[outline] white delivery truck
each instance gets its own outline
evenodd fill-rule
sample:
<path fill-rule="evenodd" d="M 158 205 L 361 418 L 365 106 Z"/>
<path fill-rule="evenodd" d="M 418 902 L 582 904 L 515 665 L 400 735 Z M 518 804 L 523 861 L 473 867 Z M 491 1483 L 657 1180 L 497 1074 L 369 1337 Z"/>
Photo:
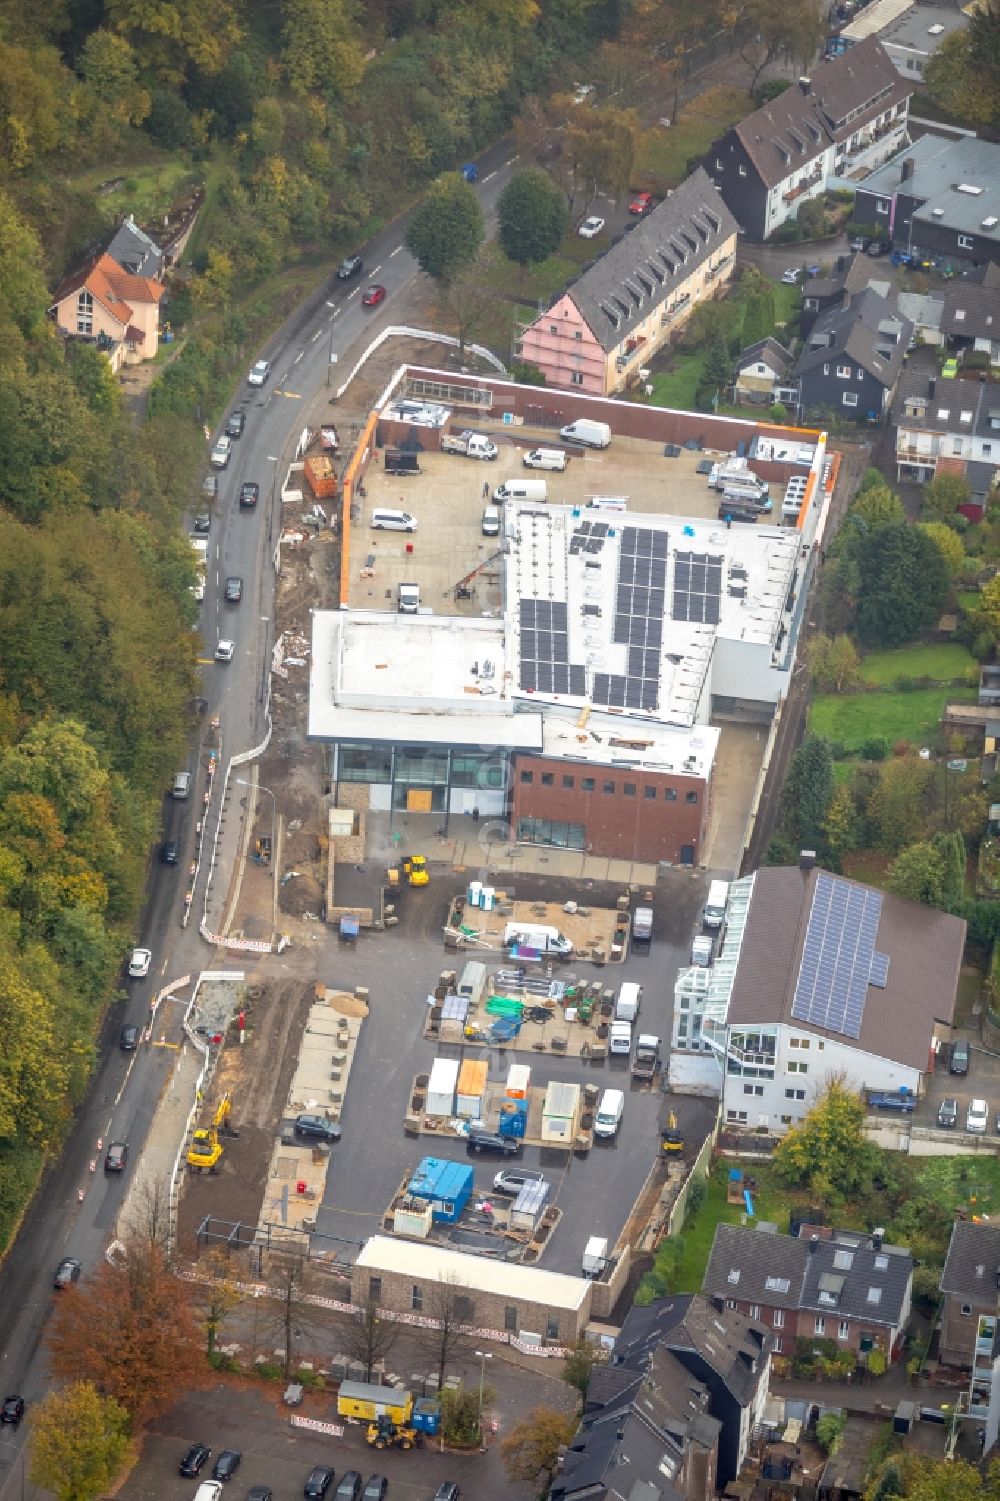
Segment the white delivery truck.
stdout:
<path fill-rule="evenodd" d="M 710 967 L 714 954 L 714 941 L 710 936 L 699 935 L 692 941 L 691 958 L 691 965 L 698 967 Z"/>
<path fill-rule="evenodd" d="M 441 439 L 441 451 L 479 460 L 494 461 L 498 456 L 498 446 L 484 434 L 469 431 L 465 431 L 458 435 L 444 435 Z"/>
<path fill-rule="evenodd" d="M 523 456 L 522 463 L 525 468 L 558 471 L 563 471 L 567 468 L 568 459 L 566 453 L 561 449 L 541 448 L 532 450 Z"/>
<path fill-rule="evenodd" d="M 573 944 L 553 926 L 512 921 L 507 923 L 504 932 L 504 947 L 509 948 L 536 950 L 545 955 L 568 957 L 573 954 Z"/>
<path fill-rule="evenodd" d="M 630 1055 L 632 1048 L 632 1027 L 630 1022 L 615 1020 L 610 1024 L 608 1036 L 609 1053 L 613 1055 Z"/>
<path fill-rule="evenodd" d="M 420 606 L 420 594 L 419 585 L 415 583 L 400 583 L 398 587 L 398 613 L 418 613 Z"/>
<path fill-rule="evenodd" d="M 638 1016 L 642 995 L 642 986 L 634 982 L 624 982 L 620 988 L 616 1003 L 614 1016 L 616 1020 L 634 1022 Z"/>
<path fill-rule="evenodd" d="M 607 1264 L 608 1258 L 608 1242 L 606 1238 L 593 1236 L 588 1239 L 582 1258 L 582 1272 L 585 1277 L 592 1279 L 600 1276 Z"/>
<path fill-rule="evenodd" d="M 512 478 L 499 485 L 493 492 L 493 500 L 498 503 L 514 500 L 524 500 L 530 502 L 544 502 L 547 498 L 547 484 L 545 480 L 523 478 Z"/>
<path fill-rule="evenodd" d="M 609 447 L 612 435 L 610 426 L 606 423 L 588 419 L 580 418 L 561 428 L 559 435 L 563 440 L 574 442 L 583 446 L 601 449 Z"/>
<path fill-rule="evenodd" d="M 715 929 L 720 928 L 725 918 L 729 892 L 729 886 L 727 882 L 720 880 L 713 880 L 710 885 L 703 913 L 703 923 L 706 928 Z"/>

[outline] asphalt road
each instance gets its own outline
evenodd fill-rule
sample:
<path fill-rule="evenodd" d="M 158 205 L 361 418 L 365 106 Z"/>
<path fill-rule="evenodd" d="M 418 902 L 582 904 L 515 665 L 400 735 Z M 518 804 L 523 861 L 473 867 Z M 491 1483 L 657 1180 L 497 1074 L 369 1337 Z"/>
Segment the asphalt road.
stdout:
<path fill-rule="evenodd" d="M 276 529 L 280 526 L 278 484 L 293 453 L 302 425 L 303 402 L 326 383 L 331 354 L 357 356 L 362 335 L 407 318 L 407 293 L 420 272 L 402 244 L 406 221 L 401 217 L 362 248 L 365 272 L 349 284 L 332 280 L 305 302 L 264 349 L 251 354 L 224 417 L 237 405 L 246 408 L 248 423 L 220 480 L 210 533 L 205 597 L 202 606 L 204 726 L 218 714 L 224 758 L 259 744 L 264 732 L 262 686 L 272 642 L 273 573 L 269 562 Z M 93 1083 L 61 1156 L 52 1164 L 0 1271 L 0 1383 L 5 1393 L 20 1392 L 30 1404 L 43 1396 L 49 1384 L 41 1343 L 53 1296 L 52 1275 L 62 1255 L 78 1255 L 86 1270 L 98 1261 L 110 1236 L 125 1190 L 126 1175 L 105 1177 L 96 1142 L 127 1141 L 134 1167 L 174 1056 L 171 1050 L 143 1046 L 137 1054 L 121 1055 L 116 1042 L 123 1021 L 145 1024 L 154 993 L 172 980 L 206 966 L 213 957 L 193 923 L 180 927 L 186 878 L 204 787 L 199 735 L 193 740 L 188 767 L 196 776 L 188 801 L 164 800 L 163 835 L 180 845 L 180 863 L 172 868 L 151 862 L 145 909 L 137 941 L 153 950 L 152 968 L 146 981 L 127 983 L 128 1002 L 110 1008 Z M 0 1501 L 29 1501 L 34 1488 L 23 1483 L 22 1452 L 27 1425 L 0 1434 Z M 505 143 L 481 158 L 477 192 L 488 220 L 513 166 Z M 272 362 L 272 377 L 260 391 L 247 386 L 245 376 L 258 356 Z M 372 311 L 360 307 L 361 292 L 373 280 L 387 286 L 387 301 Z M 248 479 L 262 487 L 257 510 L 239 512 L 239 486 Z M 243 601 L 227 607 L 222 594 L 229 574 L 244 578 Z M 237 650 L 230 665 L 216 665 L 211 659 L 219 638 L 233 639 Z"/>

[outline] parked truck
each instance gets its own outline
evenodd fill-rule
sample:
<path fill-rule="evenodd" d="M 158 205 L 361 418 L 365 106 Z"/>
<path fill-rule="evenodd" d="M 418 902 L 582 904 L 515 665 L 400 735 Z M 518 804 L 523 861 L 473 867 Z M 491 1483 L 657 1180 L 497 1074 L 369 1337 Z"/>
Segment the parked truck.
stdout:
<path fill-rule="evenodd" d="M 659 1038 L 650 1034 L 640 1034 L 636 1040 L 631 1065 L 631 1077 L 641 1080 L 652 1080 L 660 1068 Z"/>
<path fill-rule="evenodd" d="M 195 556 L 197 575 L 192 590 L 195 600 L 200 602 L 204 599 L 207 568 L 208 545 L 207 538 L 191 534 L 189 540 Z"/>
<path fill-rule="evenodd" d="M 573 952 L 573 944 L 554 926 L 535 924 L 528 924 L 514 921 L 507 923 L 504 932 L 504 947 L 514 951 L 536 951 L 543 955 L 569 958 Z"/>
<path fill-rule="evenodd" d="M 440 447 L 443 453 L 451 453 L 478 460 L 493 461 L 497 459 L 499 450 L 496 444 L 485 435 L 471 431 L 465 431 L 457 435 L 442 435 Z"/>

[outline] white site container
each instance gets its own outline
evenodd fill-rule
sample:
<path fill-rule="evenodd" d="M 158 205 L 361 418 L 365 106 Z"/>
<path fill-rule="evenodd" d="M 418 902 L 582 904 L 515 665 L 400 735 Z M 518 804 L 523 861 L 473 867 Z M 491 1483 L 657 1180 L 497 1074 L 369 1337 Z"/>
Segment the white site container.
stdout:
<path fill-rule="evenodd" d="M 454 1110 L 455 1096 L 460 1065 L 459 1060 L 437 1058 L 433 1064 L 429 1078 L 426 1103 L 426 1114 L 434 1116 L 453 1116 Z"/>

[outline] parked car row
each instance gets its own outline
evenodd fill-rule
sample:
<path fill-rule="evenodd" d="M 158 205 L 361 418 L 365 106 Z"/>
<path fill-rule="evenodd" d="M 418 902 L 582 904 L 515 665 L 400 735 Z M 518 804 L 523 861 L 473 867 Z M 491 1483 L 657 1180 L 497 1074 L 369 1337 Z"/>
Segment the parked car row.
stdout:
<path fill-rule="evenodd" d="M 381 1474 L 371 1474 L 366 1482 L 359 1471 L 351 1469 L 344 1472 L 338 1485 L 333 1467 L 317 1464 L 308 1474 L 303 1487 L 304 1501 L 324 1501 L 329 1496 L 331 1501 L 385 1501 L 389 1490 L 389 1481 Z M 212 1479 L 200 1483 L 193 1501 L 221 1501 L 223 1485 L 231 1479 L 241 1463 L 242 1455 L 239 1450 L 225 1449 L 216 1458 L 212 1471 Z M 180 1462 L 179 1473 L 186 1478 L 198 1476 L 211 1457 L 212 1450 L 204 1444 L 196 1443 L 190 1446 Z M 461 1501 L 460 1487 L 454 1482 L 447 1481 L 439 1485 L 432 1501 Z M 271 1487 L 257 1485 L 248 1490 L 246 1501 L 272 1501 Z M 3 1416 L 5 1422 L 19 1422 L 24 1408 L 23 1400 L 15 1397 L 6 1399 L 3 1411 L 7 1413 L 7 1403 L 20 1404 L 20 1408 L 11 1407 L 12 1417 Z"/>

